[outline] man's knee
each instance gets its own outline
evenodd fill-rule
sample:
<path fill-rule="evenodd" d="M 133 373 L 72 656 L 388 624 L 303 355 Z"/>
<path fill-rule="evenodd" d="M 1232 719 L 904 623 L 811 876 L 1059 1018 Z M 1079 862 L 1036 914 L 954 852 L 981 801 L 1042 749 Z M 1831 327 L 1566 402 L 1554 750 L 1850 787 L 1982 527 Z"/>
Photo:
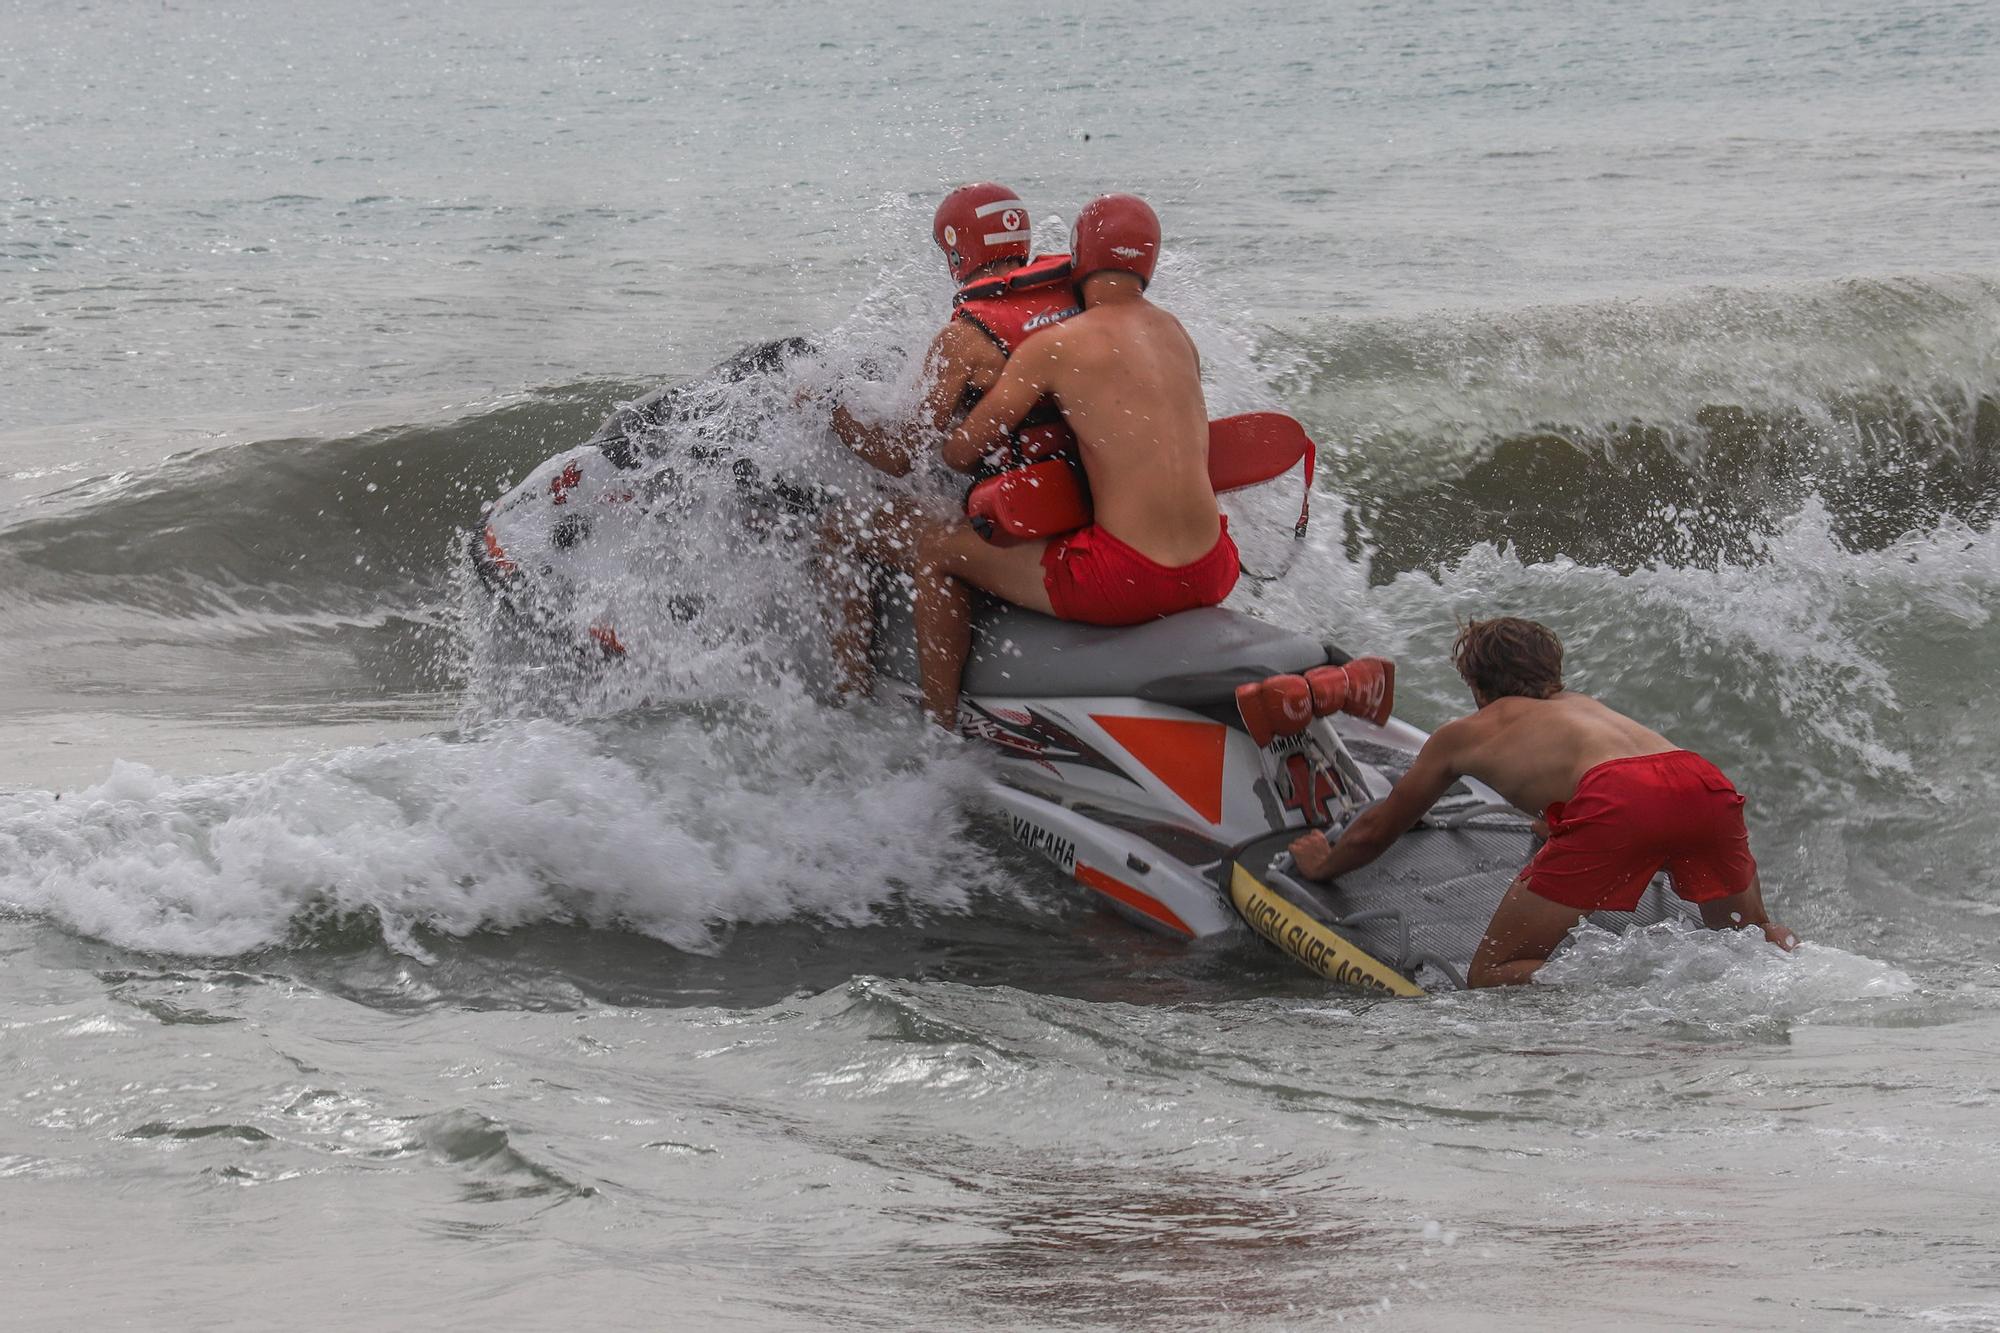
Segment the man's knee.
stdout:
<path fill-rule="evenodd" d="M 1543 898 L 1531 890 L 1524 875 L 1512 883 L 1492 916 L 1467 974 L 1468 987 L 1516 983 L 1544 963 L 1585 914 L 1582 910 Z"/>

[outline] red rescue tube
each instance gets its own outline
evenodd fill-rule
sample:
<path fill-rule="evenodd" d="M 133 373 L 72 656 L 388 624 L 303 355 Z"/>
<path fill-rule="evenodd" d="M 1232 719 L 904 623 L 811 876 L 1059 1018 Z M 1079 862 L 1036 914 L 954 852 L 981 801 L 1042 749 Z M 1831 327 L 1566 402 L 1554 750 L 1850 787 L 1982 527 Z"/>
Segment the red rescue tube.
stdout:
<path fill-rule="evenodd" d="M 1053 459 L 1001 474 L 976 485 L 968 498 L 967 511 L 976 529 L 990 538 L 998 533 L 1018 538 L 1036 538 L 1070 532 L 1088 525 L 1092 516 L 1086 482 L 1076 465 L 1060 459 Z"/>
<path fill-rule="evenodd" d="M 1261 747 L 1269 745 L 1275 737 L 1295 735 L 1304 730 L 1313 718 L 1312 690 L 1304 677 L 1286 674 L 1274 676 L 1237 687 L 1234 693 L 1239 712 L 1254 743 Z"/>
<path fill-rule="evenodd" d="M 1365 657 L 1351 660 L 1344 668 L 1348 684 L 1348 693 L 1341 710 L 1361 718 L 1379 727 L 1388 721 L 1393 710 L 1395 667 L 1393 661 L 1378 657 Z"/>

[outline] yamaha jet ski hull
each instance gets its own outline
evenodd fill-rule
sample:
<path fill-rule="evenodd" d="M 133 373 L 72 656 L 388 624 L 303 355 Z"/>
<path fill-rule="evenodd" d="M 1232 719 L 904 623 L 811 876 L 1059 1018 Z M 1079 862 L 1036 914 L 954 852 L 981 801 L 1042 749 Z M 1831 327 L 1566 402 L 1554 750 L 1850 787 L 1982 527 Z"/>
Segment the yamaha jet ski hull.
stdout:
<path fill-rule="evenodd" d="M 1091 628 L 996 604 L 983 610 L 964 681 L 961 730 L 991 750 L 994 803 L 1007 831 L 1122 916 L 1161 934 L 1192 940 L 1239 931 L 1246 921 L 1280 948 L 1333 979 L 1398 994 L 1414 993 L 1417 981 L 1458 987 L 1495 906 L 1534 850 L 1530 821 L 1481 784 L 1462 781 L 1383 858 L 1331 885 L 1301 884 L 1284 869 L 1286 846 L 1303 831 L 1381 798 L 1413 760 L 1427 734 L 1396 718 L 1379 726 L 1342 713 L 1321 731 L 1256 743 L 1236 707 L 1237 686 L 1351 660 L 1336 646 L 1221 608 L 1192 611 L 1128 629 Z M 882 669 L 906 682 L 915 680 L 906 610 L 894 606 L 884 615 Z M 1593 916 L 1606 929 L 1696 916 L 1657 881 L 1636 913 Z M 1310 751 L 1330 742 L 1346 751 L 1347 764 L 1322 763 Z"/>

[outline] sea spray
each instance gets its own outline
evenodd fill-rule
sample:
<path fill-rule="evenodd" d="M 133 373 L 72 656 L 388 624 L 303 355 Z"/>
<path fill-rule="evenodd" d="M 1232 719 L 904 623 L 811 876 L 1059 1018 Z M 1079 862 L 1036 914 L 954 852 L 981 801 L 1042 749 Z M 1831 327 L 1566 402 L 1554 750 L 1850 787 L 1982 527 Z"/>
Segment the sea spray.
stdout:
<path fill-rule="evenodd" d="M 121 761 L 103 782 L 75 793 L 0 796 L 0 897 L 79 933 L 141 951 L 222 957 L 284 945 L 311 946 L 316 931 L 373 919 L 392 943 L 413 926 L 447 937 L 544 921 L 634 930 L 704 952 L 731 923 L 802 919 L 844 924 L 962 910 L 980 892 L 1008 892 L 986 852 L 964 838 L 974 770 L 963 757 L 929 754 L 912 721 L 850 716 L 838 733 L 826 727 L 777 751 L 741 743 L 731 727 L 683 713 L 604 731 L 546 721 L 498 724 L 474 735 L 389 742 L 290 761 L 259 773 L 181 779 Z"/>

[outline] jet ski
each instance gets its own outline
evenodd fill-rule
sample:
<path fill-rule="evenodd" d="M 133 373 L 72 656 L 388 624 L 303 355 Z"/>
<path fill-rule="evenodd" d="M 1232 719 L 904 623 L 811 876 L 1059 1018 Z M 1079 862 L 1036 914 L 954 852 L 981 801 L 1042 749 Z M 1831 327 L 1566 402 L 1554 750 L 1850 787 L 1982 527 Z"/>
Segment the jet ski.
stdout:
<path fill-rule="evenodd" d="M 1130 628 L 1087 627 L 993 602 L 980 610 L 962 692 L 961 732 L 986 752 L 989 802 L 1003 831 L 1117 914 L 1147 930 L 1191 942 L 1253 931 L 1308 968 L 1336 982 L 1399 997 L 1464 986 L 1464 972 L 1498 900 L 1535 849 L 1531 823 L 1487 786 L 1461 781 L 1379 861 L 1332 884 L 1305 883 L 1291 872 L 1286 846 L 1310 826 L 1334 833 L 1406 771 L 1427 734 L 1393 714 L 1394 665 L 1224 607 L 1194 610 Z M 635 631 L 609 614 L 602 586 L 631 572 L 634 551 L 654 553 L 678 508 L 725 494 L 739 507 L 738 526 L 765 544 L 808 541 L 818 512 L 839 490 L 805 468 L 790 475 L 742 449 L 743 394 L 784 403 L 787 367 L 812 349 L 796 338 L 746 350 L 704 377 L 620 408 L 587 443 L 544 463 L 493 505 L 467 549 L 499 631 L 592 671 L 616 671 Z M 878 599 L 877 667 L 915 698 L 914 633 L 906 587 L 886 575 Z M 1696 917 L 1657 880 L 1634 912 L 1593 916 L 1606 929 Z M 669 593 L 667 615 L 693 621 L 714 610 L 701 593 Z"/>
<path fill-rule="evenodd" d="M 1223 608 L 1197 609 L 1132 628 L 1104 630 L 996 604 L 980 619 L 963 686 L 962 731 L 990 750 L 991 800 L 1008 832 L 1121 915 L 1156 933 L 1191 940 L 1230 934 L 1246 924 L 1288 955 L 1332 980 L 1399 996 L 1459 986 L 1493 909 L 1535 848 L 1530 821 L 1484 784 L 1462 780 L 1380 860 L 1331 884 L 1306 883 L 1292 874 L 1286 846 L 1309 826 L 1336 831 L 1387 791 L 1413 761 L 1427 734 L 1393 715 L 1393 667 L 1379 659 L 1353 658 L 1336 645 Z M 1693 910 L 1656 880 L 1635 913 L 1600 913 L 1590 919 L 1610 931 L 1670 919 L 1697 920 Z M 914 681 L 914 637 L 903 606 L 890 602 L 881 668 L 890 677 Z"/>

